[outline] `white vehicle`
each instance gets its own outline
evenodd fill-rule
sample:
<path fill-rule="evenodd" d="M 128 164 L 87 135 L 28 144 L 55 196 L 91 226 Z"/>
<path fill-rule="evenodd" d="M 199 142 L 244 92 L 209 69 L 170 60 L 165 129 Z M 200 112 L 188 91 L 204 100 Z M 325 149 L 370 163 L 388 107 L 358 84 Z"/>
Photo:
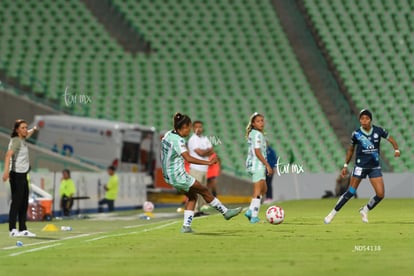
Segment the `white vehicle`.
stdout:
<path fill-rule="evenodd" d="M 40 146 L 49 148 L 53 151 L 67 156 L 71 156 L 99 166 L 105 168 L 110 165 L 116 165 L 119 171 L 130 172 L 147 172 L 151 174 L 154 167 L 154 146 L 155 128 L 136 124 L 130 124 L 121 122 L 65 115 L 36 115 L 34 121 L 30 126 L 37 126 L 40 130 L 33 135 L 34 142 Z"/>

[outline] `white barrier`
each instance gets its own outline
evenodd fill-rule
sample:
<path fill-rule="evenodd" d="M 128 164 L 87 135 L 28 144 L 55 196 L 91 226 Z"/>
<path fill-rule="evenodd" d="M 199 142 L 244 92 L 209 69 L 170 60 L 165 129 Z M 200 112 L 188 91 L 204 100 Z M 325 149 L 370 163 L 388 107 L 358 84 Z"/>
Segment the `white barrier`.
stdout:
<path fill-rule="evenodd" d="M 98 203 L 99 199 L 104 197 L 105 192 L 103 188 L 109 177 L 106 172 L 97 173 L 85 172 L 72 172 L 71 177 L 75 183 L 77 190 L 76 197 L 89 197 L 89 199 L 75 200 L 72 210 L 74 212 L 78 211 L 87 212 L 96 211 L 98 207 Z M 118 197 L 115 201 L 115 210 L 124 209 L 131 209 L 141 205 L 146 201 L 147 195 L 146 186 L 152 183 L 152 178 L 144 173 L 117 173 L 119 180 L 119 190 Z M 53 207 L 56 216 L 60 214 L 60 201 L 59 190 L 62 172 L 46 172 L 44 173 L 38 172 L 36 173 L 30 173 L 30 182 L 41 188 L 54 197 Z M 10 187 L 9 182 L 0 184 L 0 216 L 3 218 L 8 216 L 10 199 Z"/>
<path fill-rule="evenodd" d="M 275 175 L 273 178 L 273 198 L 279 201 L 297 199 L 315 199 L 320 198 L 324 195 L 326 190 L 335 192 L 336 178 L 338 174 L 316 173 L 304 173 L 298 174 L 288 173 L 290 174 Z M 414 198 L 414 173 L 383 173 L 383 177 L 385 185 L 385 198 Z M 359 198 L 371 198 L 375 193 L 367 177 L 360 184 L 357 193 Z"/>

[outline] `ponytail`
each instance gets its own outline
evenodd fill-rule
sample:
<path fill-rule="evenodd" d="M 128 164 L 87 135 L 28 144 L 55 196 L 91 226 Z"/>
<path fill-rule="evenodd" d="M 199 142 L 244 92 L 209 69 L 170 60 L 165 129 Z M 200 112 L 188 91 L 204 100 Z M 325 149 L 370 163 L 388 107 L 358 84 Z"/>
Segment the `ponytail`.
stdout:
<path fill-rule="evenodd" d="M 189 116 L 182 114 L 178 112 L 174 114 L 173 120 L 174 130 L 177 131 L 183 127 L 185 125 L 187 125 L 191 123 L 191 120 Z"/>

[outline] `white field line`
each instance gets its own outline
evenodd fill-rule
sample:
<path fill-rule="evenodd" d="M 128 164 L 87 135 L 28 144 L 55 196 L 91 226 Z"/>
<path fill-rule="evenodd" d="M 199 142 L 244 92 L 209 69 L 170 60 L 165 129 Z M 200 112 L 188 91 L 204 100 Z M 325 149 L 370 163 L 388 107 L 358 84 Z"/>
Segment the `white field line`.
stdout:
<path fill-rule="evenodd" d="M 9 256 L 13 257 L 23 254 L 32 252 L 39 251 L 47 249 L 58 246 L 62 245 L 62 243 L 57 243 L 59 244 L 54 244 L 46 246 L 35 248 L 27 250 L 14 253 L 10 254 Z"/>
<path fill-rule="evenodd" d="M 51 243 L 61 242 L 63 240 L 67 240 L 72 239 L 85 237 L 97 234 L 101 234 L 103 232 L 96 232 L 94 233 L 82 234 L 74 236 L 71 236 L 59 239 L 60 240 L 51 240 L 39 242 L 27 244 L 25 242 L 24 245 L 25 247 Z M 5 247 L 1 249 L 6 250 L 16 249 L 16 246 L 8 246 L 10 247 Z M 16 240 L 17 242 L 17 239 Z"/>
<path fill-rule="evenodd" d="M 172 220 L 167 220 L 169 221 L 163 221 L 157 222 L 146 224 L 142 224 L 132 225 L 124 226 L 123 228 L 127 229 L 134 228 L 139 228 L 149 226 L 160 224 L 167 222 L 167 223 L 171 221 Z"/>
<path fill-rule="evenodd" d="M 177 223 L 179 221 L 172 221 L 174 222 L 170 222 L 160 225 L 151 228 L 147 228 L 140 230 L 142 231 L 136 231 L 118 234 L 110 235 L 106 235 L 98 237 L 91 239 L 85 240 L 85 242 L 90 242 L 99 240 L 107 238 L 117 237 L 130 235 L 135 234 L 142 232 L 148 232 L 154 230 L 161 229 Z M 147 226 L 149 225 L 145 225 L 143 226 Z M 136 227 L 138 227 L 137 225 Z"/>
<path fill-rule="evenodd" d="M 139 233 L 152 231 L 153 230 L 161 229 L 177 223 L 180 222 L 177 220 L 175 220 L 171 222 L 168 222 L 164 224 L 150 228 L 146 228 L 142 230 L 125 233 L 111 235 L 107 235 L 94 238 L 93 239 L 85 240 L 85 242 L 88 242 L 95 241 L 107 238 L 123 236 Z M 142 224 L 138 225 L 124 226 L 124 228 L 128 229 L 133 228 L 137 228 L 146 226 L 150 226 L 147 224 Z M 209 217 L 207 216 L 203 217 L 199 217 L 194 219 L 203 219 Z M 154 223 L 151 225 L 155 225 L 160 223 Z"/>
<path fill-rule="evenodd" d="M 42 244 L 46 244 L 60 242 L 66 240 L 75 239 L 104 233 L 102 232 L 97 232 L 93 233 L 89 233 L 66 237 L 58 240 L 51 240 L 32 243 L 28 244 L 24 243 L 25 247 L 41 245 Z M 114 237 L 128 235 L 139 233 L 136 231 L 132 231 L 134 232 L 130 232 L 122 234 L 107 235 L 95 238 L 96 239 L 85 240 L 87 241 L 91 241 L 98 240 L 110 237 Z M 145 229 L 139 232 L 144 232 L 153 230 L 169 226 L 170 225 L 174 224 L 178 221 L 174 221 L 163 225 L 148 229 Z M 144 227 L 144 226 L 148 227 L 150 225 L 146 224 L 142 224 L 144 225 L 125 226 L 124 228 L 131 228 Z M 11 246 L 2 248 L 2 250 L 11 250 L 16 249 L 15 245 Z M 156 222 L 158 223 L 153 223 L 153 225 L 157 225 L 160 223 Z M 25 251 L 20 251 L 23 252 L 32 252 L 27 250 Z M 9 255 L 12 256 L 13 254 Z"/>
<path fill-rule="evenodd" d="M 107 238 L 123 236 L 135 234 L 142 232 L 148 232 L 154 230 L 161 229 L 177 223 L 180 221 L 175 220 L 165 223 L 165 224 L 158 225 L 159 223 L 154 223 L 150 225 L 157 225 L 159 226 L 154 227 L 142 229 L 143 230 L 111 235 L 106 235 L 87 240 L 85 242 L 95 241 Z M 89 236 L 94 235 L 101 234 L 104 232 L 97 232 L 93 233 L 89 233 L 73 236 L 67 237 L 57 240 L 44 241 L 30 244 L 26 244 L 23 246 L 34 246 L 42 244 L 54 243 L 72 239 L 80 238 Z M 33 252 L 50 248 L 55 246 L 62 245 L 62 243 L 58 243 L 60 244 L 55 244 L 47 246 L 35 248 L 10 254 L 9 256 L 17 256 L 21 254 L 26 253 Z M 150 226 L 147 224 L 142 224 L 138 225 L 126 226 L 124 228 L 128 229 L 133 228 L 146 227 Z M 16 246 L 11 246 L 7 247 L 4 247 L 3 250 L 7 250 L 16 249 Z M 195 218 L 196 219 L 201 219 L 209 217 L 207 216 L 203 217 Z"/>

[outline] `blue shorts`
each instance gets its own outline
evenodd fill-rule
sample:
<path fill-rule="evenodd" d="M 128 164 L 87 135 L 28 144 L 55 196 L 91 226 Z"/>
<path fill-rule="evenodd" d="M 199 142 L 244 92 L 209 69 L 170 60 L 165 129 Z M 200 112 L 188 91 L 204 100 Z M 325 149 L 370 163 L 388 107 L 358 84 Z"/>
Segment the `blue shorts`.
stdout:
<path fill-rule="evenodd" d="M 373 178 L 382 177 L 382 172 L 380 167 L 372 168 L 362 168 L 357 166 L 353 169 L 352 176 L 354 177 L 362 179 L 366 178 L 368 176 L 369 178 Z"/>

